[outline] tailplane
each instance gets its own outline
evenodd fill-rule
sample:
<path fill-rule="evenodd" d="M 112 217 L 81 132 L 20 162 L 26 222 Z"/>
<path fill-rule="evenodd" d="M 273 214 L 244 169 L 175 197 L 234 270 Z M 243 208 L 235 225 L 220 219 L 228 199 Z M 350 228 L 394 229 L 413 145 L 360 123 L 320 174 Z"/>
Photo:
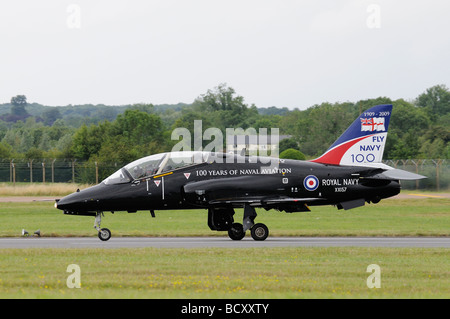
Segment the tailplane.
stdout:
<path fill-rule="evenodd" d="M 323 155 L 311 161 L 324 164 L 341 165 L 372 166 L 372 164 L 381 163 L 385 146 L 390 118 L 392 111 L 392 105 L 387 104 L 372 107 L 361 114 L 349 127 L 331 146 Z"/>

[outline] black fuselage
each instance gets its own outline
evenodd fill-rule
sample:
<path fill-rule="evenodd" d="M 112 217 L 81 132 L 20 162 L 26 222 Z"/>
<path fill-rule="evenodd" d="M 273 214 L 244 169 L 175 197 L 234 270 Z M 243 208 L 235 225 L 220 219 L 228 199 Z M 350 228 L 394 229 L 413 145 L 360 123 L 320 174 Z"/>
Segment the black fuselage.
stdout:
<path fill-rule="evenodd" d="M 304 210 L 304 206 L 323 205 L 331 204 L 339 207 L 340 203 L 363 199 L 368 202 L 377 202 L 381 199 L 397 195 L 400 191 L 399 181 L 367 178 L 364 176 L 373 176 L 377 169 L 368 167 L 327 165 L 305 161 L 289 160 L 281 160 L 275 165 L 263 164 L 245 157 L 244 162 L 225 163 L 207 162 L 195 164 L 126 182 L 109 185 L 103 182 L 97 185 L 77 192 L 58 200 L 57 207 L 69 214 L 92 215 L 100 211 L 124 211 L 188 209 L 218 207 L 243 207 L 243 203 L 250 203 L 255 207 L 283 210 L 289 212 Z"/>

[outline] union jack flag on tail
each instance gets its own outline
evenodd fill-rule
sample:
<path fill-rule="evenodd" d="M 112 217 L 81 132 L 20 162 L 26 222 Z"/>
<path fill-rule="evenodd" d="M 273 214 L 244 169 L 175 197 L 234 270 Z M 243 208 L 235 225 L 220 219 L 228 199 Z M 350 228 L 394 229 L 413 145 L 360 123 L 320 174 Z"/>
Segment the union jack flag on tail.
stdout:
<path fill-rule="evenodd" d="M 371 131 L 369 132 L 376 131 L 386 131 L 384 123 L 385 118 L 383 117 L 374 117 L 372 118 L 361 118 L 361 131 Z"/>

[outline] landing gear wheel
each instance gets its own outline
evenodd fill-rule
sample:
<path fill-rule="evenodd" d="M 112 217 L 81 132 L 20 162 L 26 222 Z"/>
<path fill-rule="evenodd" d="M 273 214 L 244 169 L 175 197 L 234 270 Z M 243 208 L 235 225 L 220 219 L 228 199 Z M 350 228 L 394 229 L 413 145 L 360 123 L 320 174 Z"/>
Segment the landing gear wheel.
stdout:
<path fill-rule="evenodd" d="M 251 229 L 251 235 L 254 240 L 258 241 L 262 241 L 266 239 L 268 237 L 269 233 L 268 227 L 264 224 L 260 223 L 256 223 Z"/>
<path fill-rule="evenodd" d="M 231 228 L 228 230 L 228 234 L 231 239 L 234 240 L 240 240 L 244 238 L 245 237 L 245 233 L 243 229 L 243 225 L 239 223 L 233 223 Z"/>
<path fill-rule="evenodd" d="M 105 241 L 109 240 L 111 237 L 111 232 L 110 230 L 106 228 L 102 228 L 98 233 L 98 236 L 100 240 Z"/>

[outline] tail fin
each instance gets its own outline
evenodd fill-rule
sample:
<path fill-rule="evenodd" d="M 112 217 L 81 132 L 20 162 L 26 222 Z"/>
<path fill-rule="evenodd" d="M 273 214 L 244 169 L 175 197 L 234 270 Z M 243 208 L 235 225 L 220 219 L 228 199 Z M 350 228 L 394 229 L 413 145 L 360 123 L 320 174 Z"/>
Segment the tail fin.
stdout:
<path fill-rule="evenodd" d="M 392 111 L 392 105 L 379 105 L 371 108 L 362 113 L 323 155 L 316 159 L 312 160 L 312 162 L 337 165 L 349 165 L 368 166 L 373 163 L 380 163 L 382 159 L 384 150 L 390 118 Z"/>

